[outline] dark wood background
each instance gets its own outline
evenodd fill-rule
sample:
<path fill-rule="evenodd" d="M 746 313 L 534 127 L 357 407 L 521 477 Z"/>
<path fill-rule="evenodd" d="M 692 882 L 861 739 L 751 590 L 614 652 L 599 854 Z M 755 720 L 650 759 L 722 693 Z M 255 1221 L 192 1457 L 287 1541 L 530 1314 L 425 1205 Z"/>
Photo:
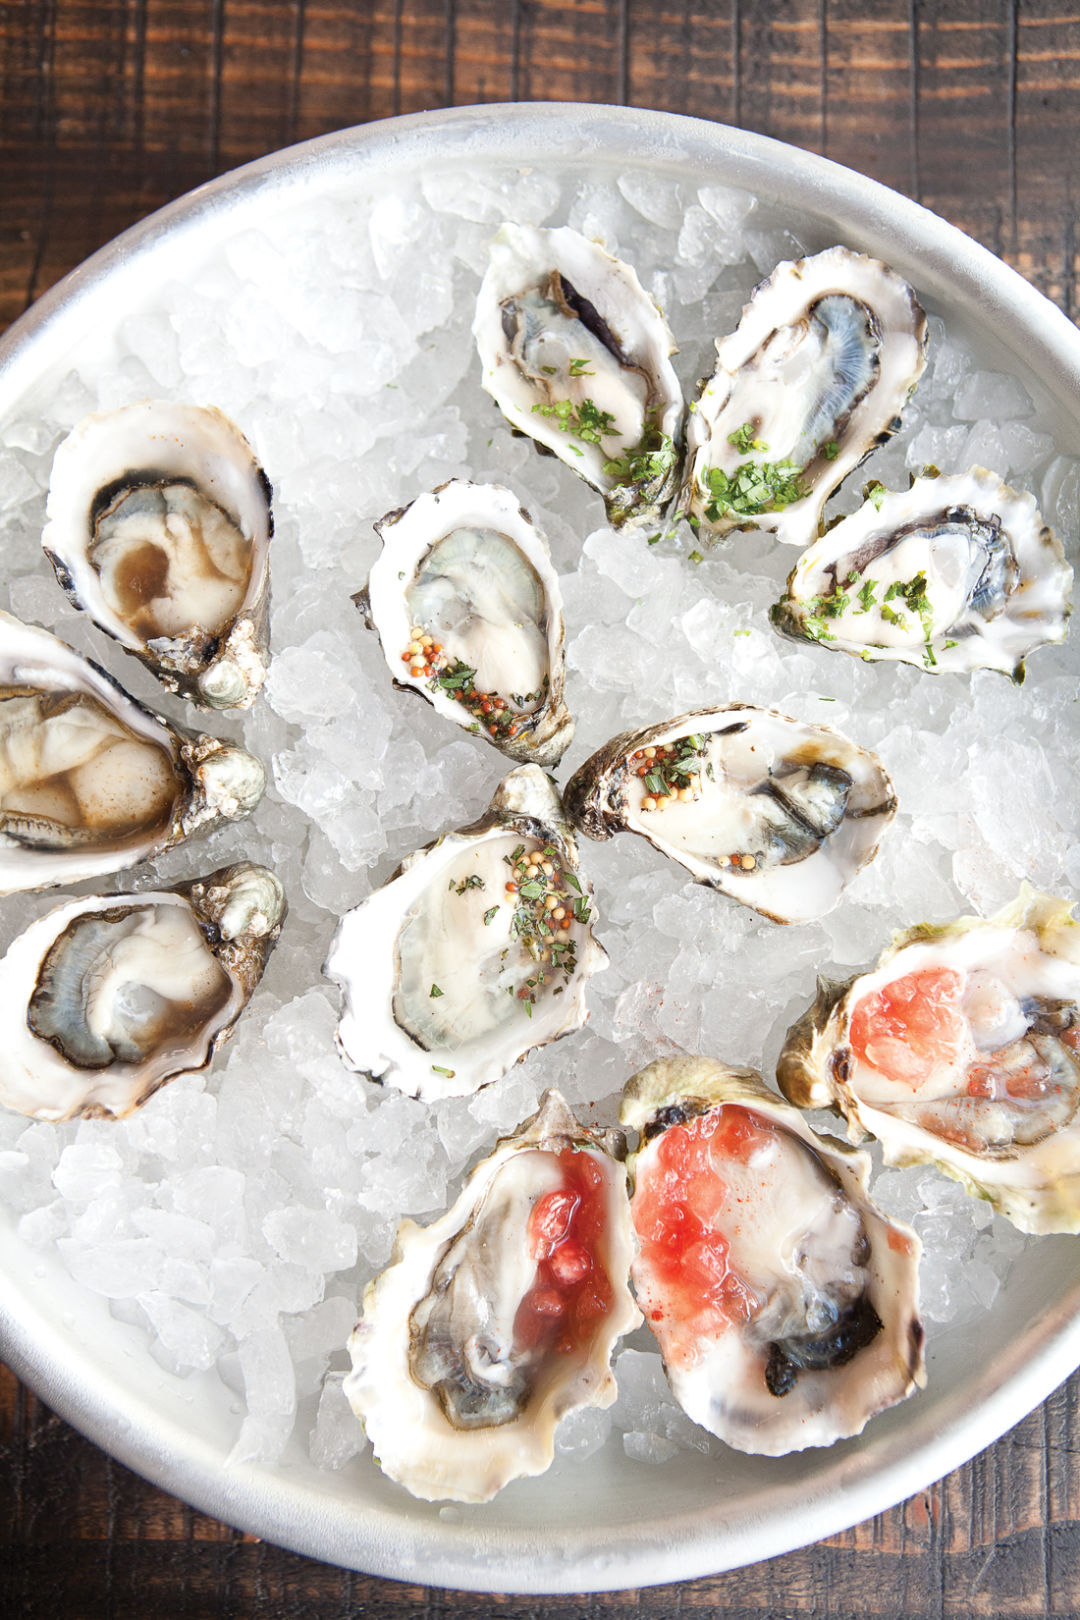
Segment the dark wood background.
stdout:
<path fill-rule="evenodd" d="M 99 244 L 205 179 L 295 141 L 400 112 L 485 101 L 552 99 L 631 103 L 732 123 L 823 153 L 917 198 L 998 252 L 1063 309 L 1077 316 L 1077 248 L 1073 198 L 1080 161 L 1080 4 L 1068 0 L 422 0 L 0 0 L 0 330 Z M 782 1616 L 1074 1616 L 1080 1614 L 1080 1378 L 1076 1377 L 996 1446 L 928 1491 L 848 1533 L 773 1561 L 709 1580 L 582 1599 L 485 1598 L 370 1579 L 321 1565 L 237 1534 L 150 1487 L 72 1431 L 0 1367 L 0 1617 L 4 1620 L 240 1620 L 474 1616 L 668 1620 L 677 1615 Z"/>

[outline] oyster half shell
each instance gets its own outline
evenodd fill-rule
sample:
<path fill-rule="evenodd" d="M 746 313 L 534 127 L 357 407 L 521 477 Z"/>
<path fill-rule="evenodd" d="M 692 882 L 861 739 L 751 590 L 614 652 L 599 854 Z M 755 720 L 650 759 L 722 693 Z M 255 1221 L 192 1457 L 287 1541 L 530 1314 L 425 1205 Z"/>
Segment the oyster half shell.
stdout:
<path fill-rule="evenodd" d="M 679 504 L 696 527 L 712 537 L 736 529 L 766 529 L 783 542 L 804 547 L 816 539 L 827 498 L 870 452 L 899 429 L 901 411 L 925 368 L 926 320 L 910 285 L 879 261 L 837 245 L 809 258 L 781 263 L 753 292 L 736 331 L 716 343 L 718 363 L 687 420 L 687 473 Z"/>
<path fill-rule="evenodd" d="M 875 1135 L 889 1164 L 930 1163 L 959 1181 L 971 1195 L 985 1199 L 1024 1232 L 1080 1232 L 1080 932 L 1069 901 L 1034 892 L 1025 885 L 1016 900 L 992 918 L 964 917 L 942 926 L 922 925 L 896 935 L 875 969 L 841 984 L 820 980 L 817 1000 L 789 1031 L 778 1065 L 778 1080 L 786 1096 L 800 1107 L 831 1107 L 845 1116 L 852 1141 Z"/>
<path fill-rule="evenodd" d="M 555 766 L 573 738 L 574 724 L 563 700 L 564 676 L 562 598 L 546 541 L 511 491 L 499 486 L 451 480 L 375 523 L 384 546 L 364 590 L 356 599 L 369 627 L 377 631 L 396 686 L 417 692 L 454 723 L 484 737 L 512 760 Z"/>
<path fill-rule="evenodd" d="M 997 475 L 977 466 L 960 475 L 914 477 L 907 492 L 890 492 L 871 484 L 864 507 L 838 522 L 802 555 L 788 580 L 786 596 L 772 609 L 772 622 L 779 633 L 871 661 L 900 660 L 937 674 L 990 668 L 1023 680 L 1025 656 L 1041 645 L 1061 641 L 1066 634 L 1073 574 L 1058 536 L 1043 522 L 1031 495 L 1008 488 Z"/>
<path fill-rule="evenodd" d="M 39 918 L 14 941 L 0 963 L 0 1004 L 6 1008 L 5 1062 L 0 1073 L 0 1104 L 44 1121 L 77 1117 L 119 1118 L 128 1115 L 169 1079 L 207 1066 L 217 1046 L 228 1036 L 257 985 L 279 934 L 286 908 L 282 885 L 271 871 L 246 862 L 164 891 L 88 896 L 68 903 Z"/>
<path fill-rule="evenodd" d="M 628 1082 L 620 1119 L 643 1133 L 641 1145 L 629 1161 L 633 1182 L 632 1213 L 638 1246 L 631 1271 L 638 1300 L 660 1344 L 671 1389 L 689 1417 L 738 1450 L 775 1456 L 857 1435 L 873 1415 L 905 1398 L 925 1382 L 922 1327 L 918 1312 L 919 1239 L 909 1227 L 885 1218 L 867 1196 L 870 1156 L 816 1135 L 796 1112 L 767 1089 L 758 1073 L 699 1056 L 655 1061 Z"/>
<path fill-rule="evenodd" d="M 567 811 L 590 837 L 604 840 L 623 830 L 637 833 L 687 869 L 695 878 L 780 923 L 804 922 L 821 916 L 836 905 L 846 884 L 873 856 L 896 807 L 890 781 L 877 758 L 829 727 L 798 722 L 776 712 L 738 703 L 697 711 L 614 737 L 578 769 L 564 793 Z"/>
<path fill-rule="evenodd" d="M 669 358 L 676 348 L 670 330 L 632 268 L 567 226 L 550 230 L 505 223 L 490 245 L 491 260 L 478 296 L 473 329 L 482 366 L 482 382 L 512 426 L 561 459 L 603 495 L 612 526 L 654 520 L 675 491 L 681 454 L 684 406 L 681 389 Z"/>
<path fill-rule="evenodd" d="M 520 766 L 504 779 L 482 819 L 445 835 L 409 857 L 387 883 L 341 919 L 323 971 L 344 990 L 337 1045 L 349 1066 L 425 1102 L 470 1093 L 496 1080 L 534 1048 L 581 1028 L 588 1016 L 585 999 L 588 977 L 607 966 L 607 955 L 592 935 L 592 891 L 579 879 L 577 847 L 555 790 L 537 765 Z"/>
<path fill-rule="evenodd" d="M 168 688 L 204 708 L 248 708 L 264 682 L 269 653 L 269 547 L 273 529 L 270 484 L 242 432 L 219 409 L 148 400 L 83 419 L 59 447 L 53 463 L 42 544 L 69 599 L 128 651 L 143 661 Z"/>
<path fill-rule="evenodd" d="M 153 857 L 215 821 L 248 815 L 260 800 L 266 775 L 259 761 L 238 746 L 173 726 L 131 699 L 109 676 L 50 633 L 0 612 L 0 894 L 71 883 L 113 872 Z"/>
<path fill-rule="evenodd" d="M 594 1132 L 578 1122 L 557 1090 L 545 1093 L 539 1112 L 474 1168 L 452 1209 L 426 1229 L 406 1219 L 399 1228 L 390 1267 L 367 1287 L 361 1320 L 348 1344 L 354 1365 L 343 1386 L 384 1472 L 422 1500 L 488 1501 L 511 1480 L 541 1474 L 553 1460 L 555 1430 L 561 1418 L 585 1406 L 608 1407 L 617 1395 L 610 1364 L 615 1342 L 641 1322 L 627 1284 L 631 1244 L 621 1132 Z"/>

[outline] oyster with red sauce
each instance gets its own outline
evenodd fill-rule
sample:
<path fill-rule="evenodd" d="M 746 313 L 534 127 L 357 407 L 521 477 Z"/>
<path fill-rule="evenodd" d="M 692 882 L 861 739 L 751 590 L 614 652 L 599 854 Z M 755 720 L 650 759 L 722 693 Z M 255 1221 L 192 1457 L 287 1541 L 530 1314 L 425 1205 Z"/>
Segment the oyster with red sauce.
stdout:
<path fill-rule="evenodd" d="M 922 925 L 896 935 L 874 970 L 841 984 L 821 980 L 816 1001 L 790 1030 L 778 1066 L 778 1080 L 787 1098 L 804 1108 L 831 1107 L 845 1116 L 851 1140 L 877 1136 L 890 1164 L 932 1163 L 1029 1233 L 1080 1232 L 1080 927 L 1072 916 L 1072 903 L 1024 887 L 1016 900 L 992 918 L 963 917 L 943 926 Z"/>
<path fill-rule="evenodd" d="M 343 1386 L 385 1473 L 422 1500 L 488 1501 L 511 1480 L 543 1473 L 553 1460 L 555 1430 L 561 1418 L 585 1406 L 611 1406 L 617 1389 L 609 1366 L 616 1341 L 641 1321 L 627 1284 L 631 1247 L 622 1132 L 590 1130 L 578 1122 L 558 1091 L 547 1091 L 537 1114 L 474 1168 L 453 1208 L 425 1229 L 406 1219 L 400 1225 L 390 1266 L 367 1287 L 362 1317 L 349 1343 L 353 1367 Z"/>
<path fill-rule="evenodd" d="M 737 1450 L 775 1456 L 857 1435 L 873 1415 L 903 1399 L 924 1382 L 923 1331 L 918 1312 L 919 1240 L 911 1229 L 882 1215 L 866 1193 L 870 1157 L 812 1132 L 799 1114 L 767 1089 L 758 1074 L 702 1056 L 655 1061 L 628 1082 L 620 1117 L 623 1125 L 641 1130 L 641 1145 L 629 1162 L 633 1180 L 632 1215 L 638 1247 L 631 1273 L 639 1302 L 660 1345 L 673 1393 L 691 1418 Z"/>

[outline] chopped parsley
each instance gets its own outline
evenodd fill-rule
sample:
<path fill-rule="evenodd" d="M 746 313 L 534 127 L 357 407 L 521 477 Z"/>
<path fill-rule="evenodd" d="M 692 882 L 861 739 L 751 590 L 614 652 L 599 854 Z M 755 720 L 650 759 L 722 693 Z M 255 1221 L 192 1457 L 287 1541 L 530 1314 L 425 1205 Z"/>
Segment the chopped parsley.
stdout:
<path fill-rule="evenodd" d="M 754 422 L 747 422 L 728 436 L 728 442 L 737 450 L 740 455 L 746 456 L 752 451 L 762 453 L 767 452 L 769 448 L 767 444 L 756 437 L 756 428 Z"/>
<path fill-rule="evenodd" d="M 586 442 L 599 444 L 603 437 L 614 436 L 615 418 L 612 413 L 600 410 L 590 398 L 585 398 L 576 409 L 570 399 L 558 400 L 548 404 L 538 402 L 532 406 L 533 411 L 555 421 L 560 431 Z"/>
<path fill-rule="evenodd" d="M 782 460 L 775 463 L 747 461 L 740 464 L 729 476 L 719 467 L 708 468 L 703 477 L 703 487 L 709 498 L 705 508 L 705 516 L 714 523 L 728 516 L 754 516 L 769 512 L 780 511 L 809 494 L 809 489 L 801 480 L 802 469 L 790 461 Z"/>
<path fill-rule="evenodd" d="M 483 915 L 483 922 L 486 927 L 491 923 L 500 908 L 497 904 L 488 909 Z"/>
<path fill-rule="evenodd" d="M 444 993 L 437 984 L 433 983 L 429 994 L 430 998 L 437 998 L 442 997 Z"/>
<path fill-rule="evenodd" d="M 478 874 L 472 874 L 456 885 L 456 893 L 460 895 L 471 889 L 478 889 L 483 890 L 486 886 L 484 878 Z"/>
<path fill-rule="evenodd" d="M 838 458 L 840 446 L 834 439 L 823 446 L 823 453 L 827 461 L 833 461 Z"/>
<path fill-rule="evenodd" d="M 588 358 L 571 358 L 569 362 L 569 375 L 572 377 L 589 376 L 596 374 L 585 369 L 589 364 Z"/>
<path fill-rule="evenodd" d="M 431 1067 L 432 1072 L 450 1078 L 455 1078 L 455 1071 L 438 1065 L 433 1064 Z"/>

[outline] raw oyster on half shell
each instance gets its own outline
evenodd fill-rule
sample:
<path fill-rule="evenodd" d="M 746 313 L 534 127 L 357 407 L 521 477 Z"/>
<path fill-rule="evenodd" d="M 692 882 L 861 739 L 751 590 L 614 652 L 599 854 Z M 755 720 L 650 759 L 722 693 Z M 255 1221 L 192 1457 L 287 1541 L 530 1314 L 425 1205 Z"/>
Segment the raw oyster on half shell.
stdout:
<path fill-rule="evenodd" d="M 581 1126 L 557 1091 L 547 1091 L 537 1114 L 474 1168 L 453 1208 L 425 1229 L 405 1219 L 399 1229 L 390 1266 L 367 1287 L 361 1320 L 349 1343 L 353 1367 L 343 1386 L 384 1472 L 422 1500 L 488 1501 L 511 1480 L 540 1474 L 553 1462 L 555 1430 L 561 1418 L 585 1406 L 608 1407 L 617 1395 L 610 1364 L 616 1340 L 641 1322 L 627 1285 L 631 1246 L 622 1133 Z"/>
<path fill-rule="evenodd" d="M 782 634 L 873 661 L 901 660 L 935 673 L 968 672 L 976 668 L 996 669 L 1021 681 L 1026 656 L 1040 645 L 1061 641 L 1066 634 L 1073 574 L 1059 538 L 1043 521 L 1031 494 L 1014 491 L 988 470 L 973 466 L 966 474 L 914 477 L 907 492 L 890 492 L 871 484 L 863 508 L 839 521 L 801 556 L 788 580 L 786 596 L 772 609 L 772 623 Z"/>
<path fill-rule="evenodd" d="M 925 368 L 926 320 L 911 286 L 878 260 L 837 245 L 811 257 L 781 263 L 754 291 L 735 332 L 716 343 L 718 362 L 688 418 L 687 471 L 680 504 L 694 525 L 712 537 L 737 529 L 766 529 L 783 542 L 807 547 L 817 536 L 826 500 L 848 474 L 875 448 L 899 429 L 901 411 Z"/>
<path fill-rule="evenodd" d="M 166 687 L 205 708 L 249 708 L 264 681 L 269 653 L 269 547 L 273 529 L 270 484 L 242 432 L 220 410 L 149 399 L 82 420 L 58 448 L 53 463 L 42 544 L 68 597 L 104 630 L 149 667 Z"/>
<path fill-rule="evenodd" d="M 790 1030 L 777 1067 L 783 1093 L 801 1108 L 831 1107 L 844 1116 L 853 1142 L 871 1134 L 880 1140 L 887 1163 L 903 1166 L 927 1161 L 956 1179 L 973 1195 L 986 1200 L 1024 1232 L 1080 1232 L 1080 931 L 1069 902 L 1024 887 L 1016 900 L 990 919 L 963 917 L 942 926 L 922 925 L 896 935 L 875 969 L 841 984 L 820 980 L 817 1000 Z"/>
<path fill-rule="evenodd" d="M 377 631 L 396 686 L 417 692 L 454 723 L 484 737 L 513 760 L 555 766 L 573 737 L 574 725 L 563 700 L 564 676 L 562 598 L 546 541 L 516 497 L 504 487 L 452 480 L 375 523 L 384 547 L 357 602 L 369 626 Z"/>
<path fill-rule="evenodd" d="M 468 1094 L 496 1080 L 531 1050 L 582 1027 L 588 1016 L 584 997 L 589 976 L 607 966 L 607 955 L 592 935 L 592 891 L 579 879 L 577 845 L 554 788 L 537 765 L 519 766 L 502 781 L 484 817 L 413 853 L 384 885 L 341 919 L 324 970 L 344 990 L 338 1044 L 346 1064 L 424 1101 Z"/>
<path fill-rule="evenodd" d="M 829 727 L 798 722 L 774 711 L 738 703 L 697 711 L 613 738 L 585 762 L 570 781 L 563 799 L 569 814 L 590 837 L 604 840 L 623 830 L 637 833 L 687 869 L 695 878 L 780 923 L 804 922 L 822 916 L 837 903 L 846 884 L 873 856 L 896 807 L 891 784 L 877 757 Z"/>
<path fill-rule="evenodd" d="M 260 800 L 266 776 L 259 761 L 238 746 L 173 726 L 135 702 L 105 673 L 50 633 L 0 612 L 0 894 L 75 882 L 123 869 L 154 856 L 214 822 L 248 815 Z"/>
<path fill-rule="evenodd" d="M 872 1416 L 908 1396 L 925 1381 L 922 1326 L 918 1313 L 919 1238 L 908 1226 L 886 1219 L 867 1196 L 870 1156 L 818 1136 L 750 1070 L 736 1069 L 706 1057 L 682 1057 L 655 1061 L 629 1081 L 619 1119 L 642 1132 L 641 1145 L 629 1162 L 633 1183 L 632 1214 L 638 1246 L 631 1272 L 637 1297 L 660 1346 L 672 1391 L 690 1417 L 730 1445 L 747 1452 L 776 1456 L 859 1434 Z"/>
<path fill-rule="evenodd" d="M 170 1078 L 205 1067 L 253 994 L 278 937 L 286 908 L 282 885 L 271 871 L 246 862 L 164 891 L 89 896 L 74 900 L 38 919 L 14 941 L 0 962 L 0 1003 L 6 1010 L 5 1058 L 0 1070 L 0 1104 L 41 1120 L 64 1120 L 76 1116 L 118 1118 L 128 1115 Z"/>
<path fill-rule="evenodd" d="M 675 491 L 681 454 L 684 401 L 670 358 L 676 347 L 668 326 L 632 268 L 567 226 L 549 230 L 505 223 L 490 245 L 491 260 L 478 296 L 473 329 L 482 366 L 482 385 L 494 398 L 510 425 L 565 462 L 603 496 L 611 525 L 654 520 Z"/>

